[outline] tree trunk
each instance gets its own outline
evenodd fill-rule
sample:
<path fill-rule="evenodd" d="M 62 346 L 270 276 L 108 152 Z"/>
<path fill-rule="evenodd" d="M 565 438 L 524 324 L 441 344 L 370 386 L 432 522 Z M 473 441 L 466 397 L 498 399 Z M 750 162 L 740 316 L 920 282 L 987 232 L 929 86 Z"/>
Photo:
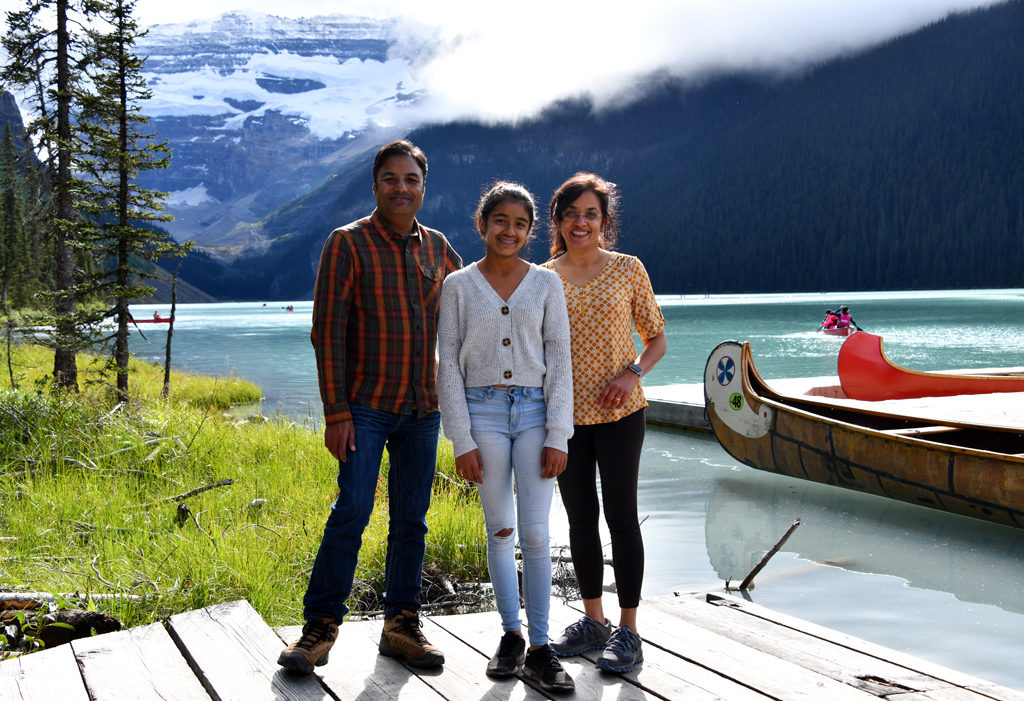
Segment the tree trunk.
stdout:
<path fill-rule="evenodd" d="M 164 373 L 164 382 L 161 395 L 164 400 L 169 396 L 170 382 L 171 354 L 171 342 L 176 312 L 176 283 L 178 270 L 176 268 L 172 276 L 171 287 L 171 309 L 166 341 Z"/>
<path fill-rule="evenodd" d="M 71 155 L 70 151 L 71 135 L 70 105 L 71 101 L 69 56 L 68 9 L 68 0 L 60 0 L 56 3 L 57 15 L 57 173 L 54 185 L 56 205 L 56 286 L 57 290 L 56 315 L 56 337 L 53 376 L 58 386 L 78 391 L 75 341 L 76 329 L 73 317 L 75 306 L 72 289 L 74 282 L 74 252 L 68 240 L 70 235 L 69 228 L 75 216 L 71 185 Z"/>

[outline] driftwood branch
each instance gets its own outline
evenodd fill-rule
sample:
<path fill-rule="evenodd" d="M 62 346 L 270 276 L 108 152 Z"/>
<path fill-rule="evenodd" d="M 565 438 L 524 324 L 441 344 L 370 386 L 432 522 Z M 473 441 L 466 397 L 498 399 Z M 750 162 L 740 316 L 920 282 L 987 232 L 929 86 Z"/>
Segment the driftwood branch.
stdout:
<path fill-rule="evenodd" d="M 180 502 L 190 497 L 217 487 L 225 486 L 233 484 L 234 480 L 230 478 L 226 478 L 213 483 L 201 486 L 180 494 L 168 497 L 149 503 L 134 506 L 133 508 L 149 508 L 161 504 L 175 501 Z"/>
<path fill-rule="evenodd" d="M 761 559 L 757 564 L 742 581 L 739 586 L 739 590 L 744 591 L 748 589 L 751 585 L 755 576 L 765 567 L 770 559 L 777 553 L 800 524 L 801 522 L 798 517 L 791 525 L 780 539 Z"/>
<path fill-rule="evenodd" d="M 142 599 L 140 595 L 120 594 L 104 594 L 100 593 L 82 594 L 78 592 L 68 593 L 32 592 L 2 592 L 0 596 L 0 609 L 29 608 L 45 603 L 53 603 L 61 601 L 75 601 L 86 602 L 91 599 L 98 600 L 125 600 L 136 601 Z"/>
<path fill-rule="evenodd" d="M 96 565 L 100 555 L 95 555 L 90 564 L 93 571 L 97 579 L 106 586 L 111 589 L 115 589 L 117 587 L 103 578 L 98 569 Z"/>

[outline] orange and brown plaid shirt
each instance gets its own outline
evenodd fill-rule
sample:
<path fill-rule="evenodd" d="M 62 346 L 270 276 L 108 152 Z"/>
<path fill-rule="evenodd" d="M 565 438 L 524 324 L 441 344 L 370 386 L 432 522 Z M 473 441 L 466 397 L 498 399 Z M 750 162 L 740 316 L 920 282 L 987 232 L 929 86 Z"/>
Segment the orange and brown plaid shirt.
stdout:
<path fill-rule="evenodd" d="M 376 213 L 331 232 L 321 254 L 314 299 L 311 340 L 315 351 L 325 422 L 329 424 L 351 419 L 349 401 L 386 412 L 422 415 L 437 409 L 436 376 L 436 332 L 440 289 L 447 274 L 461 267 L 461 259 L 441 233 L 415 223 L 414 232 L 407 236 L 391 232 Z"/>

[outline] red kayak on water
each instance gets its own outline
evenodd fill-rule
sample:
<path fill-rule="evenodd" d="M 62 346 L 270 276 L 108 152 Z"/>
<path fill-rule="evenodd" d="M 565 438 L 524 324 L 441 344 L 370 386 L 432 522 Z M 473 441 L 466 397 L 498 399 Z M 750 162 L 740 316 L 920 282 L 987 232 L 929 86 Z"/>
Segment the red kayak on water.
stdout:
<path fill-rule="evenodd" d="M 853 334 L 858 330 L 854 327 L 850 326 L 851 327 L 843 327 L 821 328 L 820 331 L 826 335 L 846 337 Z"/>
<path fill-rule="evenodd" d="M 884 353 L 882 337 L 874 334 L 860 332 L 850 336 L 843 344 L 838 354 L 838 373 L 842 389 L 847 398 L 868 401 L 1008 392 L 1024 392 L 1024 371 L 1009 370 L 1003 373 L 948 373 L 915 371 L 893 364 Z"/>

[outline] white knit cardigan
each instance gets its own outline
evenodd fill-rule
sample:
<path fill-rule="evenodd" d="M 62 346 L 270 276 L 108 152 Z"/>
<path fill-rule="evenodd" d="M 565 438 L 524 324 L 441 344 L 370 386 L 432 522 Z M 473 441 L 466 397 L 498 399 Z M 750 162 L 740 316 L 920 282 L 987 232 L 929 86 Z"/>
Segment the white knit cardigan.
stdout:
<path fill-rule="evenodd" d="M 475 263 L 446 276 L 441 293 L 438 328 L 438 391 L 444 433 L 453 443 L 456 457 L 478 448 L 471 436 L 469 417 L 465 394 L 466 388 L 500 385 L 543 388 L 547 413 L 545 446 L 564 451 L 573 432 L 573 395 L 569 324 L 563 287 L 556 272 L 532 264 L 526 275 L 506 302 L 495 292 Z"/>

